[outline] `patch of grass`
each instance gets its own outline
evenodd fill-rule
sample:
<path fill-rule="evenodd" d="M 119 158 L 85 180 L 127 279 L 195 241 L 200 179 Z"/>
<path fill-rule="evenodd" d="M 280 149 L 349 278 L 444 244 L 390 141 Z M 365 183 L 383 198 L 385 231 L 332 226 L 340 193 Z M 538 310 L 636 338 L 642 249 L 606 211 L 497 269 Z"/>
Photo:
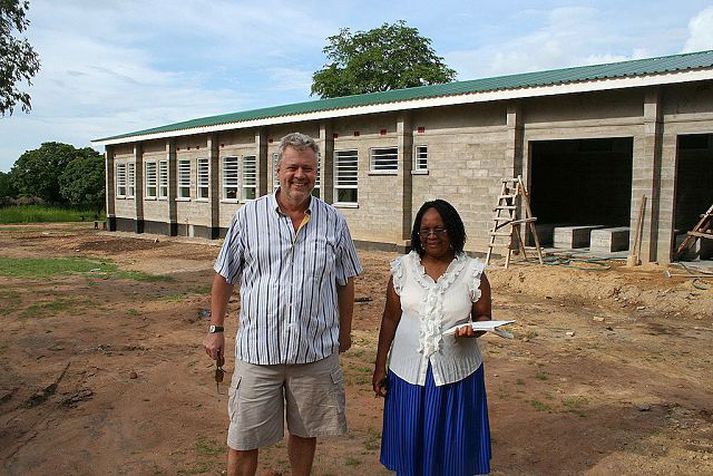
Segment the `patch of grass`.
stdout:
<path fill-rule="evenodd" d="M 95 211 L 89 210 L 82 210 L 67 208 L 53 207 L 41 205 L 23 205 L 19 206 L 0 207 L 0 224 L 33 223 L 68 222 L 90 222 L 95 220 Z M 105 217 L 103 213 L 97 219 L 104 222 Z"/>
<path fill-rule="evenodd" d="M 20 296 L 18 292 L 11 290 L 0 290 L 0 316 L 8 315 L 17 310 L 19 306 Z"/>
<path fill-rule="evenodd" d="M 369 427 L 364 443 L 364 448 L 368 451 L 374 451 L 380 449 L 381 436 L 380 432 L 373 429 Z"/>
<path fill-rule="evenodd" d="M 213 456 L 225 453 L 225 448 L 223 444 L 220 444 L 215 440 L 203 437 L 200 437 L 195 443 L 195 449 L 198 455 L 205 456 Z"/>
<path fill-rule="evenodd" d="M 188 475 L 203 474 L 207 473 L 212 472 L 217 468 L 217 463 L 212 461 L 200 461 L 193 464 L 190 468 L 178 470 L 176 474 L 179 475 Z"/>
<path fill-rule="evenodd" d="M 209 295 L 211 292 L 211 288 L 210 284 L 205 286 L 194 286 L 190 288 L 185 292 L 188 294 L 192 294 Z"/>
<path fill-rule="evenodd" d="M 9 277 L 32 278 L 45 278 L 49 276 L 78 273 L 87 273 L 91 272 L 102 273 L 108 273 L 116 271 L 117 267 L 114 263 L 80 258 L 14 258 L 0 257 L 0 275 Z"/>
<path fill-rule="evenodd" d="M 525 381 L 523 379 L 519 378 L 517 378 L 515 383 L 518 385 L 525 385 Z"/>
<path fill-rule="evenodd" d="M 137 271 L 117 271 L 108 275 L 108 279 L 121 279 L 138 281 L 143 282 L 171 282 L 176 281 L 174 277 L 166 275 L 157 275 L 149 274 Z"/>
<path fill-rule="evenodd" d="M 358 466 L 361 464 L 361 460 L 358 459 L 353 457 L 347 457 L 344 461 L 345 466 Z"/>
<path fill-rule="evenodd" d="M 67 310 L 72 309 L 76 312 L 79 308 L 85 307 L 87 304 L 75 298 L 58 298 L 51 301 L 34 303 L 20 313 L 20 318 L 25 319 L 33 317 L 39 318 L 50 317 Z"/>
<path fill-rule="evenodd" d="M 132 316 L 139 316 L 140 314 L 140 313 L 137 309 L 131 308 L 130 307 L 127 311 L 127 315 Z"/>
<path fill-rule="evenodd" d="M 538 400 L 534 399 L 530 402 L 532 406 L 532 407 L 539 411 L 543 411 L 550 412 L 552 408 L 548 405 Z"/>
<path fill-rule="evenodd" d="M 575 396 L 567 397 L 562 399 L 562 404 L 568 411 L 577 412 L 585 407 L 589 404 L 589 400 L 586 396 L 580 395 Z"/>
<path fill-rule="evenodd" d="M 185 293 L 172 293 L 162 297 L 161 299 L 170 302 L 180 302 L 184 300 L 188 297 Z"/>
<path fill-rule="evenodd" d="M 535 374 L 535 378 L 543 381 L 548 380 L 549 376 L 550 375 L 546 372 L 544 371 L 540 371 Z"/>

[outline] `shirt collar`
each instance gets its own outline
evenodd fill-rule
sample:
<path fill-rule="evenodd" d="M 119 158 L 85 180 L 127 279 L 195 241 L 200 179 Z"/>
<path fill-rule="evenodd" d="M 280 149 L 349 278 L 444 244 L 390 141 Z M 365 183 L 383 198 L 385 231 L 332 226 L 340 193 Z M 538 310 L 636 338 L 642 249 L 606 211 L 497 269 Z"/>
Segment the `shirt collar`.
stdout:
<path fill-rule="evenodd" d="M 278 215 L 287 216 L 280 208 L 279 203 L 277 200 L 277 194 L 281 187 L 279 187 L 271 194 L 272 206 Z M 306 215 L 312 215 L 312 209 L 314 202 L 313 197 L 310 193 L 309 203 L 305 212 Z"/>

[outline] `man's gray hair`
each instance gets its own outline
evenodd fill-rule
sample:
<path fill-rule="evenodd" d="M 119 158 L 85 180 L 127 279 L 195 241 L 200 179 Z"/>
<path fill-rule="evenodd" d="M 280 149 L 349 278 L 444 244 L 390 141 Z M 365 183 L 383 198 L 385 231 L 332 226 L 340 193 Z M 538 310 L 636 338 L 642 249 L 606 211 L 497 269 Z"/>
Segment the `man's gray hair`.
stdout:
<path fill-rule="evenodd" d="M 314 139 L 307 135 L 299 132 L 295 132 L 286 135 L 281 139 L 278 150 L 278 162 L 282 160 L 283 154 L 287 147 L 291 147 L 298 151 L 303 151 L 309 149 L 313 150 L 316 158 L 319 156 L 319 146 Z"/>

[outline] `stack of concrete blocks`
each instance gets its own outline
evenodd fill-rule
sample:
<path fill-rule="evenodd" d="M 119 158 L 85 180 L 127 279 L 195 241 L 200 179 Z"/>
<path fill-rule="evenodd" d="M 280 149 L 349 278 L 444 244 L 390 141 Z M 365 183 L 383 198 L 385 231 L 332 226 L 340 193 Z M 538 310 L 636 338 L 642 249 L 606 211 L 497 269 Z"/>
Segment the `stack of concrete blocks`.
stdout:
<path fill-rule="evenodd" d="M 558 226 L 554 228 L 554 247 L 564 249 L 585 248 L 590 246 L 590 235 L 593 230 L 604 227 L 601 225 L 582 225 L 580 226 Z"/>
<path fill-rule="evenodd" d="M 596 229 L 591 231 L 591 237 L 590 252 L 595 253 L 606 254 L 615 252 L 628 250 L 629 246 L 630 227 L 621 227 L 616 227 Z"/>

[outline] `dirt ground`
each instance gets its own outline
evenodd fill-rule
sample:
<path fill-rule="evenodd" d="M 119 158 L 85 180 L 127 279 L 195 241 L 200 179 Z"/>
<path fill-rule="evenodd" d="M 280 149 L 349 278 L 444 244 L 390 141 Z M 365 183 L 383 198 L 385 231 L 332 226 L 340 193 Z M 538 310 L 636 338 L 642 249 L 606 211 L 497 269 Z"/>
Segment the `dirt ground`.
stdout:
<path fill-rule="evenodd" d="M 200 346 L 206 326 L 212 262 L 218 251 L 218 242 L 98 232 L 85 225 L 1 226 L 0 257 L 88 257 L 114 261 L 121 269 L 169 276 L 170 280 L 103 279 L 90 273 L 35 279 L 0 277 L 0 473 L 11 475 L 52 474 L 222 474 L 225 464 L 227 379 L 216 392 L 212 364 Z M 713 474 L 713 279 L 667 278 L 664 267 L 652 265 L 630 268 L 614 262 L 565 262 L 553 267 L 517 262 L 508 269 L 490 267 L 495 319 L 515 319 L 513 341 L 490 334 L 480 339 L 484 352 L 493 448 L 492 475 L 527 475 Z M 315 462 L 314 475 L 388 475 L 378 462 L 383 400 L 373 398 L 370 383 L 389 261 L 396 256 L 388 252 L 360 252 L 366 272 L 358 278 L 353 348 L 341 357 L 347 380 L 349 436 L 319 443 Z M 261 452 L 259 474 L 269 470 L 289 474 L 284 442 Z M 227 336 L 235 335 L 238 298 L 231 300 L 232 318 L 227 321 Z M 230 358 L 225 367 L 228 376 L 234 364 Z"/>

